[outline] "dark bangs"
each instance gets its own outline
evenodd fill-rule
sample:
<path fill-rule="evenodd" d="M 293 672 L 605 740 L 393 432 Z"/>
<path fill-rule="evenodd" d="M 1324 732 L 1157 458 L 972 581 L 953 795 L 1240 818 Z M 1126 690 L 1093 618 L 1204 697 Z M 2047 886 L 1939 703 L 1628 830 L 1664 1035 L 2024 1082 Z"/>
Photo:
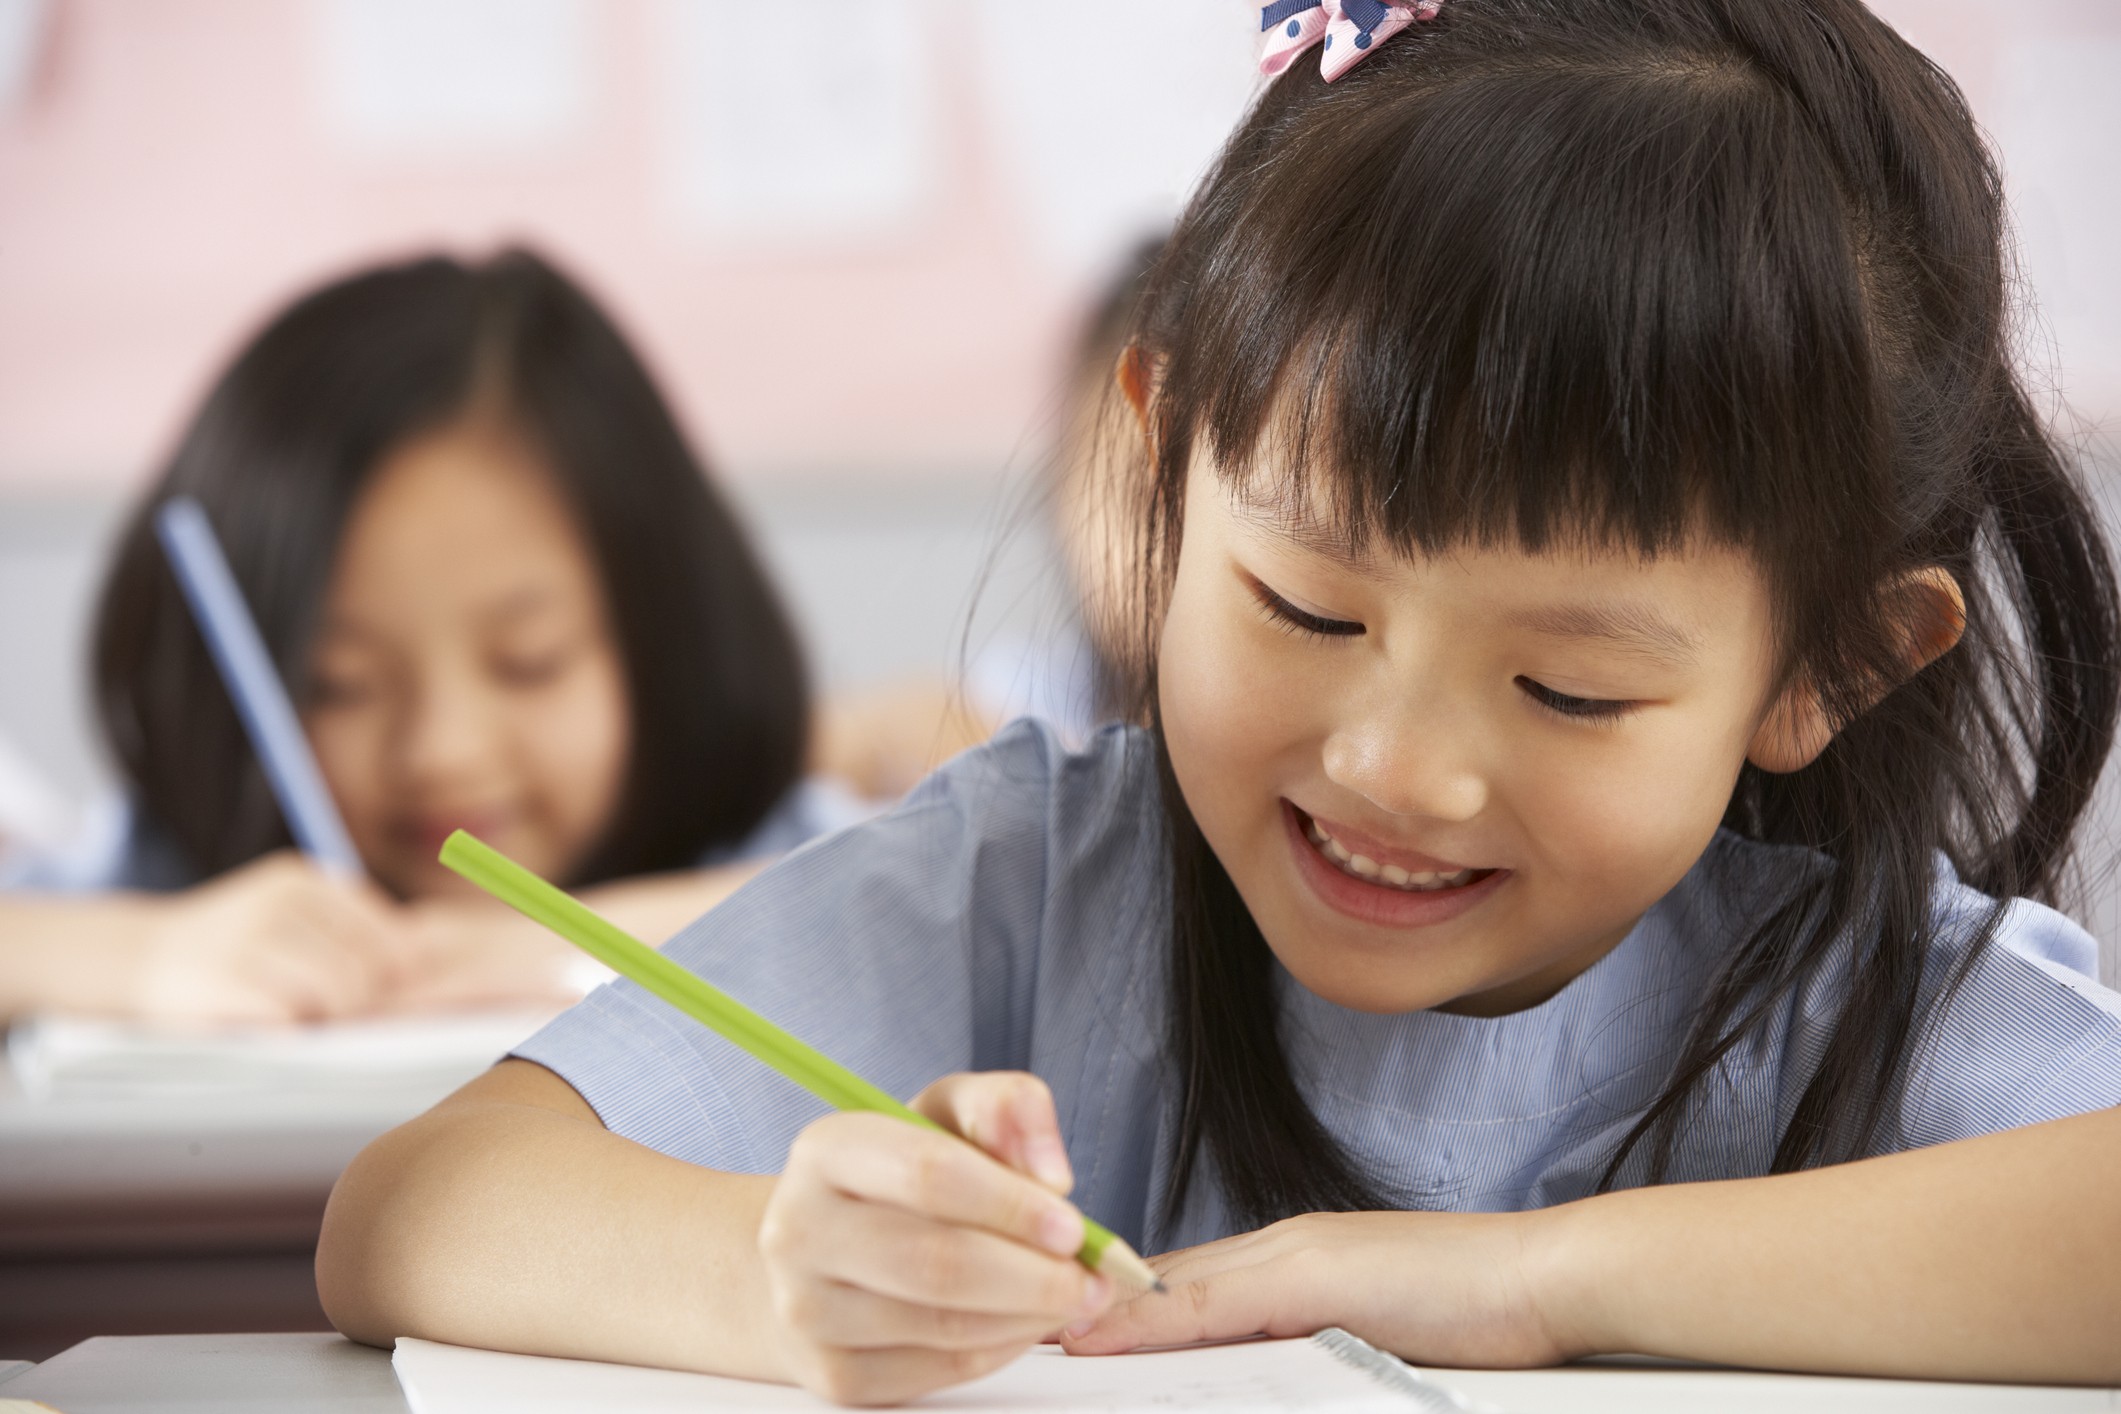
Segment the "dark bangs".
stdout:
<path fill-rule="evenodd" d="M 1413 32 L 1330 88 L 1304 75 L 1273 91 L 1224 168 L 1245 170 L 1241 200 L 1209 201 L 1195 213 L 1181 315 L 1149 338 L 1162 360 L 1158 413 L 1165 475 L 1180 474 L 1198 436 L 1227 474 L 1253 478 L 1301 469 L 1278 494 L 1325 497 L 1351 540 L 1429 552 L 1462 541 L 1542 549 L 1559 538 L 1661 553 L 1695 533 L 1755 548 L 1778 581 L 1812 582 L 1804 568 L 1849 564 L 1848 551 L 1879 538 L 1862 513 L 1885 456 L 1847 202 L 1789 96 L 1735 62 L 1704 54 L 1694 63 L 1617 47 L 1601 32 L 1586 33 L 1570 67 L 1492 60 L 1456 67 L 1444 61 L 1457 37 Z M 1274 108 L 1304 104 L 1303 123 L 1286 131 Z"/>

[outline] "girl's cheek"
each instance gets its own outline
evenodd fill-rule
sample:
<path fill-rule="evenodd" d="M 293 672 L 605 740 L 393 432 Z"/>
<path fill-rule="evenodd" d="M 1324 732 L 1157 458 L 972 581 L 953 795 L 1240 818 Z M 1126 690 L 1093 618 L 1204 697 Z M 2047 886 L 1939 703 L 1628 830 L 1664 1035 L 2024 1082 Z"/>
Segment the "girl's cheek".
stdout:
<path fill-rule="evenodd" d="M 1261 684 L 1227 629 L 1206 615 L 1186 611 L 1185 600 L 1176 598 L 1167 625 L 1159 677 L 1160 702 L 1168 746 L 1183 779 L 1190 774 L 1188 797 L 1197 793 L 1199 781 L 1211 777 L 1220 787 L 1235 784 L 1232 773 L 1260 749 L 1263 725 Z M 1195 812 L 1200 813 L 1202 802 L 1195 800 Z"/>
<path fill-rule="evenodd" d="M 1565 873 L 1646 906 L 1682 877 L 1716 833 L 1736 775 L 1736 764 L 1709 733 L 1690 729 L 1694 724 L 1679 720 L 1642 731 L 1621 750 L 1598 744 L 1579 753 L 1575 763 L 1520 760 L 1522 788 L 1532 807 L 1519 816 L 1542 821 L 1551 859 Z"/>
<path fill-rule="evenodd" d="M 591 851 L 611 826 L 618 810 L 632 756 L 631 700 L 614 650 L 591 655 L 536 708 L 533 796 L 552 839 L 551 850 L 568 867 L 557 870 L 563 874 Z"/>
<path fill-rule="evenodd" d="M 1190 585 L 1182 575 L 1167 618 L 1159 669 L 1160 702 L 1172 753 L 1232 763 L 1273 756 L 1290 743 L 1315 736 L 1317 714 L 1334 693 L 1327 683 L 1328 662 L 1304 643 L 1262 626 L 1253 607 L 1213 593 L 1213 586 Z"/>
<path fill-rule="evenodd" d="M 385 768 L 383 743 L 387 731 L 382 712 L 372 707 L 338 708 L 305 716 L 304 725 L 329 792 L 356 847 L 372 870 L 384 854 L 386 798 L 393 785 Z"/>

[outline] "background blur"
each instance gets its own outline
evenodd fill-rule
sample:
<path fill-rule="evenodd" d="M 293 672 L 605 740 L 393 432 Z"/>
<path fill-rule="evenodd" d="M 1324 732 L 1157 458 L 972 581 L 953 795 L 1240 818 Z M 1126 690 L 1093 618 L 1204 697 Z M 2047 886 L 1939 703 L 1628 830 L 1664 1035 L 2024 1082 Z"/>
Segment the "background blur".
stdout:
<path fill-rule="evenodd" d="M 993 0 L 865 0 L 825 7 L 661 0 L 0 0 L 0 732 L 27 762 L 0 760 L 0 792 L 22 809 L 64 812 L 102 779 L 81 697 L 80 638 L 104 537 L 222 361 L 253 325 L 292 294 L 351 265 L 438 245 L 474 252 L 511 239 L 533 242 L 587 280 L 627 326 L 762 535 L 832 686 L 952 666 L 975 584 L 1049 438 L 1063 360 L 1082 310 L 1129 246 L 1167 221 L 1253 91 L 1256 19 L 1243 0 L 1087 0 L 1061 7 Z M 1876 8 L 1959 79 L 2008 167 L 2034 316 L 2022 333 L 2036 384 L 2112 503 L 2121 420 L 2121 157 L 2121 5 L 2109 0 L 1876 0 Z M 984 633 L 1020 631 L 1052 602 L 1035 533 L 1010 540 L 980 601 Z M 2121 912 L 2105 890 L 2089 918 L 2111 949 Z"/>

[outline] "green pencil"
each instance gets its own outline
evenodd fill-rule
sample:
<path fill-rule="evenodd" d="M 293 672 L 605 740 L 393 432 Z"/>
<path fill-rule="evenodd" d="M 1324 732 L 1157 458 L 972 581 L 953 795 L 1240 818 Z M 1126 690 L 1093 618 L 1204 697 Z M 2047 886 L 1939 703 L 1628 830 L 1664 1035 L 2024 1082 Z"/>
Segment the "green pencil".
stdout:
<path fill-rule="evenodd" d="M 743 1049 L 840 1110 L 880 1112 L 943 1133 L 939 1125 L 769 1021 L 461 828 L 449 835 L 440 853 L 441 863 Z M 1136 1294 L 1163 1288 L 1154 1271 L 1117 1235 L 1085 1217 L 1085 1239 L 1077 1256 L 1084 1266 L 1107 1276 L 1121 1290 Z"/>

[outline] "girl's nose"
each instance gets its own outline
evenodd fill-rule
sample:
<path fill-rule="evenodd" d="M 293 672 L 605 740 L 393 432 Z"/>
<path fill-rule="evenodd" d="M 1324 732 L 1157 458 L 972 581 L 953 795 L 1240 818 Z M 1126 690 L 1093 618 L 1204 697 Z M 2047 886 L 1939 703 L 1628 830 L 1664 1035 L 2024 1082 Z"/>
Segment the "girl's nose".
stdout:
<path fill-rule="evenodd" d="M 417 786 L 429 787 L 458 784 L 482 772 L 494 743 L 494 719 L 485 693 L 471 683 L 429 683 L 418 695 L 400 740 L 401 760 L 408 781 Z"/>
<path fill-rule="evenodd" d="M 1370 715 L 1333 730 L 1325 742 L 1323 767 L 1329 779 L 1393 815 L 1463 823 L 1482 812 L 1488 801 L 1488 781 L 1470 737 L 1438 717 L 1402 708 Z"/>

